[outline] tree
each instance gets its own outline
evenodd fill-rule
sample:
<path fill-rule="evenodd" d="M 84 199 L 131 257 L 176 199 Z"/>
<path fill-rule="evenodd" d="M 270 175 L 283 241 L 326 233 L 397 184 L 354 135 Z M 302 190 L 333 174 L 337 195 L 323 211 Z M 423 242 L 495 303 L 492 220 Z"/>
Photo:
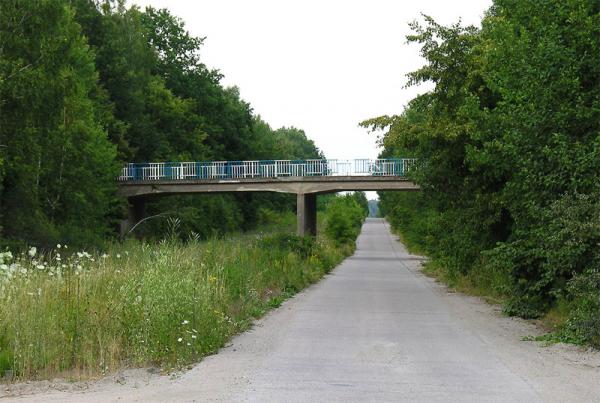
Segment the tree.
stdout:
<path fill-rule="evenodd" d="M 10 239 L 19 239 L 47 246 L 61 239 L 77 243 L 98 241 L 98 235 L 105 235 L 109 227 L 105 221 L 115 187 L 114 179 L 117 173 L 115 163 L 115 151 L 95 113 L 95 104 L 91 94 L 96 91 L 98 78 L 94 64 L 94 54 L 90 51 L 66 1 L 3 1 L 0 16 L 0 137 L 0 143 L 5 144 L 2 201 L 3 236 Z"/>
<path fill-rule="evenodd" d="M 596 260 L 593 245 L 596 239 L 588 221 L 600 188 L 598 173 L 600 169 L 600 88 L 597 84 L 600 71 L 599 35 L 600 31 L 600 5 L 592 0 L 561 1 L 557 0 L 534 1 L 496 0 L 483 20 L 481 29 L 456 25 L 444 27 L 425 16 L 425 26 L 415 23 L 409 41 L 421 44 L 426 65 L 408 76 L 411 85 L 428 81 L 434 83 L 434 89 L 413 99 L 401 115 L 379 117 L 362 123 L 366 128 L 387 130 L 381 140 L 385 156 L 416 156 L 421 162 L 415 176 L 423 191 L 420 195 L 381 195 L 382 207 L 394 226 L 408 233 L 405 238 L 416 242 L 439 261 L 450 279 L 465 276 L 509 296 L 505 309 L 508 313 L 526 316 L 539 316 L 561 300 L 574 300 L 583 288 L 568 285 L 588 281 L 586 295 L 594 286 Z M 571 217 L 568 225 L 563 217 Z"/>

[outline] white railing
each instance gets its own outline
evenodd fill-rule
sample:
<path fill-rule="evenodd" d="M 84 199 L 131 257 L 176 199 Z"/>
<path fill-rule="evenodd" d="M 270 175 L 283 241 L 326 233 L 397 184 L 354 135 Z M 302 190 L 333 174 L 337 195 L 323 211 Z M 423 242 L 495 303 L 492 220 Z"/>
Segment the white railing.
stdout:
<path fill-rule="evenodd" d="M 304 177 L 323 176 L 393 176 L 404 177 L 416 166 L 416 159 L 398 158 L 400 159 L 387 159 L 323 160 L 319 159 L 303 160 L 276 160 L 189 162 L 135 163 L 125 164 L 118 181 L 190 180 L 262 178 Z"/>

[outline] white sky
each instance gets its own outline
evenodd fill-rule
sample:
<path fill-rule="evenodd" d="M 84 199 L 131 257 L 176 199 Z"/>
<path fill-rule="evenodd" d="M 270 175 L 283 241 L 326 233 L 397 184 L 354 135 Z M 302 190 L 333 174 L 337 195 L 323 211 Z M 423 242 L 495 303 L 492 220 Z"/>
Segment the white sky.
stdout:
<path fill-rule="evenodd" d="M 244 100 L 249 101 L 255 112 L 273 127 L 294 126 L 303 129 L 329 159 L 377 158 L 376 136 L 357 126 L 361 120 L 386 114 L 398 114 L 419 89 L 402 87 L 406 84 L 405 74 L 422 66 L 418 46 L 406 44 L 405 36 L 409 33 L 408 22 L 420 18 L 420 12 L 430 15 L 443 24 L 455 23 L 460 17 L 464 23 L 478 25 L 491 0 L 420 0 L 416 1 L 394 0 L 200 0 L 129 0 L 142 7 L 168 8 L 175 15 L 183 19 L 192 36 L 206 37 L 200 58 L 209 67 L 218 69 L 224 74 L 223 85 L 238 85 Z"/>

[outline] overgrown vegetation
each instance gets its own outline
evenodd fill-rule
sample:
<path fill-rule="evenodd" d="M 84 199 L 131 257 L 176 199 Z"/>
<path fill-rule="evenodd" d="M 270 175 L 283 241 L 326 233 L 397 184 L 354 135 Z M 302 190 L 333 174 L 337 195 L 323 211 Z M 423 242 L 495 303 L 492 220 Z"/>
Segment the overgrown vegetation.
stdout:
<path fill-rule="evenodd" d="M 326 197 L 324 217 L 328 227 L 327 235 L 316 238 L 295 236 L 295 215 L 260 208 L 261 231 L 211 238 L 203 242 L 197 234 L 188 231 L 177 218 L 168 218 L 165 239 L 151 244 L 130 239 L 122 244 L 112 243 L 104 254 L 72 250 L 72 246 L 60 245 L 43 253 L 34 246 L 22 253 L 0 252 L 0 345 L 0 376 L 11 374 L 18 379 L 45 379 L 57 376 L 84 378 L 105 374 L 121 367 L 155 365 L 167 369 L 179 368 L 217 350 L 233 335 L 248 328 L 253 320 L 323 276 L 354 250 L 354 242 L 366 215 L 366 199 L 363 192 Z M 341 214 L 340 238 L 328 228 L 339 220 Z"/>
<path fill-rule="evenodd" d="M 367 127 L 387 130 L 382 138 L 383 156 L 416 156 L 421 163 L 414 176 L 423 191 L 419 194 L 380 194 L 382 210 L 407 241 L 432 257 L 432 269 L 452 285 L 465 284 L 483 294 L 494 295 L 503 300 L 506 313 L 531 318 L 552 315 L 558 338 L 600 346 L 600 214 L 600 51 L 600 3 L 590 0 L 551 0 L 537 1 L 495 0 L 479 28 L 457 24 L 445 28 L 426 16 L 425 24 L 413 23 L 408 42 L 419 44 L 427 65 L 409 75 L 409 85 L 432 82 L 435 88 L 413 99 L 399 116 L 374 118 L 362 124 Z"/>
<path fill-rule="evenodd" d="M 336 197 L 330 200 L 327 206 L 325 214 L 326 225 L 325 232 L 328 238 L 339 246 L 353 244 L 359 233 L 362 225 L 369 212 L 368 202 L 364 192 L 354 192 L 354 193 Z"/>
<path fill-rule="evenodd" d="M 112 245 L 106 254 L 72 253 L 70 246 L 60 246 L 42 255 L 33 247 L 28 253 L 16 255 L 6 252 L 1 255 L 0 284 L 0 366 L 0 378 L 7 369 L 20 379 L 39 379 L 62 375 L 76 378 L 100 375 L 125 366 L 159 365 L 167 369 L 181 367 L 217 350 L 230 336 L 247 328 L 254 319 L 289 296 L 318 280 L 352 250 L 348 245 L 337 246 L 326 239 L 303 238 L 283 232 L 266 234 L 249 234 L 200 242 L 193 239 L 183 243 L 176 236 L 153 245 L 136 241 Z"/>
<path fill-rule="evenodd" d="M 128 8 L 122 0 L 7 0 L 0 4 L 0 244 L 10 247 L 32 245 L 49 248 L 59 242 L 82 247 L 101 246 L 105 240 L 115 236 L 119 221 L 125 217 L 125 201 L 115 198 L 116 178 L 123 162 L 320 158 L 322 154 L 300 129 L 293 128 L 272 129 L 241 99 L 237 88 L 223 88 L 219 71 L 207 68 L 198 57 L 204 39 L 190 36 L 182 21 L 165 10 Z M 292 211 L 295 199 L 287 195 L 263 194 L 245 194 L 204 197 L 173 197 L 156 201 L 148 206 L 147 214 L 165 213 L 164 217 L 177 217 L 185 229 L 206 238 L 218 233 L 252 229 L 256 226 L 259 207 L 280 211 Z M 167 220 L 161 216 L 137 227 L 138 235 L 161 238 L 167 228 Z"/>

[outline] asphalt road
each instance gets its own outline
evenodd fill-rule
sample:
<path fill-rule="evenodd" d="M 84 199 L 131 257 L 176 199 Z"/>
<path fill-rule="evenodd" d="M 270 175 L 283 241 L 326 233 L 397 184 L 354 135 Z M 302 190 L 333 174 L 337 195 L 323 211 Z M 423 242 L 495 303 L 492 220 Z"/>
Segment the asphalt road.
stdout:
<path fill-rule="evenodd" d="M 236 337 L 228 347 L 176 378 L 148 374 L 140 369 L 118 378 L 88 385 L 87 390 L 49 391 L 28 396 L 23 400 L 42 401 L 211 401 L 294 402 L 370 401 L 417 402 L 522 402 L 551 401 L 600 401 L 600 362 L 598 354 L 567 346 L 545 347 L 520 339 L 536 329 L 526 322 L 502 317 L 496 309 L 476 299 L 448 293 L 446 289 L 420 273 L 421 258 L 409 254 L 390 232 L 386 223 L 380 219 L 368 219 L 358 240 L 357 251 L 322 281 L 287 302 L 258 323 L 252 330 Z"/>

